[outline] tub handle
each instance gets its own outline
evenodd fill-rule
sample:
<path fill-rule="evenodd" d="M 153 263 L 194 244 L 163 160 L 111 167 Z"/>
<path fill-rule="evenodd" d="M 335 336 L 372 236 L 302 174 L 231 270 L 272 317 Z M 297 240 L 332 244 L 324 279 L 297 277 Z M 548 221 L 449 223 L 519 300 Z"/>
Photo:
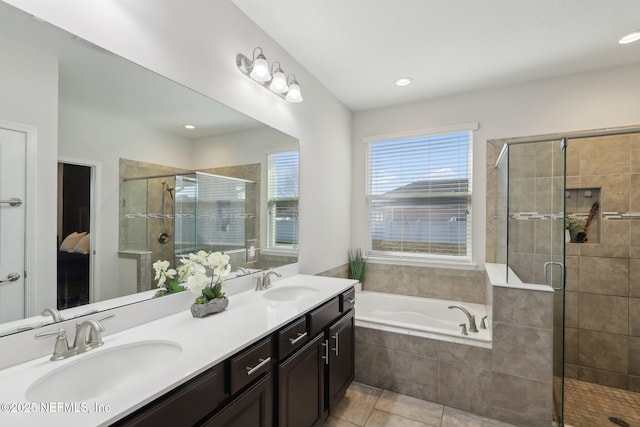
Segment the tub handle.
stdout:
<path fill-rule="evenodd" d="M 289 338 L 290 344 L 293 345 L 294 345 L 307 336 L 307 332 L 301 333 L 299 331 L 296 338 Z"/>
<path fill-rule="evenodd" d="M 467 335 L 468 335 L 466 324 L 467 323 L 463 323 L 459 325 L 462 329 L 461 330 L 461 334 L 466 336 Z"/>
<path fill-rule="evenodd" d="M 483 329 L 487 329 L 487 326 L 486 321 L 488 316 L 486 314 L 481 320 L 480 328 Z"/>
<path fill-rule="evenodd" d="M 339 353 L 339 333 L 335 333 L 332 338 L 335 340 L 335 348 L 333 348 L 333 350 L 335 353 L 337 357 Z"/>
<path fill-rule="evenodd" d="M 324 340 L 326 341 L 322 342 L 322 346 L 323 346 L 325 351 L 323 352 L 325 353 L 322 357 L 323 360 L 325 360 L 325 364 L 328 365 L 329 363 L 329 353 L 328 355 L 329 348 L 329 344 L 328 340 Z"/>

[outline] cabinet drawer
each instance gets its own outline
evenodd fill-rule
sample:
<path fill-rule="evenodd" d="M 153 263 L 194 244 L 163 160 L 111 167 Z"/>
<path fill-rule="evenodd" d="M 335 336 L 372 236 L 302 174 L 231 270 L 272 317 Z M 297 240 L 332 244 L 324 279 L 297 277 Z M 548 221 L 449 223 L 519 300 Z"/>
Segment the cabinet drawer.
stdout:
<path fill-rule="evenodd" d="M 306 317 L 302 317 L 288 326 L 278 332 L 278 351 L 279 359 L 282 360 L 294 351 L 301 347 L 309 341 L 309 335 L 307 329 L 307 322 Z"/>
<path fill-rule="evenodd" d="M 231 382 L 231 394 L 234 394 L 265 372 L 270 371 L 272 364 L 272 345 L 271 338 L 267 338 L 231 358 L 230 364 Z"/>
<path fill-rule="evenodd" d="M 309 326 L 310 336 L 313 337 L 322 331 L 327 326 L 340 316 L 340 309 L 339 298 L 337 296 L 320 307 L 310 312 L 307 316 Z"/>
<path fill-rule="evenodd" d="M 356 302 L 355 293 L 355 289 L 351 288 L 340 295 L 340 311 L 343 313 L 347 312 L 351 308 L 355 307 L 355 300 Z"/>
<path fill-rule="evenodd" d="M 182 386 L 144 407 L 115 425 L 119 427 L 155 427 L 164 425 L 169 426 L 190 426 L 195 424 L 204 417 L 215 410 L 228 395 L 225 391 L 224 364 L 222 363 L 210 369 Z"/>

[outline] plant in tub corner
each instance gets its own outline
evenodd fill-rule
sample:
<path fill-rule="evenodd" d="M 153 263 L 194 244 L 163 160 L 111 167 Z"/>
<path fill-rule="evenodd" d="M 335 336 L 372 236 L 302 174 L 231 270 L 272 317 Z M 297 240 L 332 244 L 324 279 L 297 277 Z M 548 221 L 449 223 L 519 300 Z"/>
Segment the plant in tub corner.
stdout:
<path fill-rule="evenodd" d="M 360 248 L 348 251 L 349 278 L 357 280 L 361 283 L 363 283 L 367 268 L 367 261 L 363 256 Z"/>
<path fill-rule="evenodd" d="M 201 317 L 222 311 L 228 306 L 228 299 L 222 289 L 223 282 L 231 271 L 230 257 L 222 252 L 213 252 L 199 251 L 182 257 L 181 261 L 182 265 L 175 270 L 168 269 L 168 261 L 160 261 L 153 264 L 160 286 L 163 276 L 165 284 L 167 276 L 172 280 L 168 283 L 176 282 L 185 289 L 189 289 L 196 294 L 195 302 L 191 306 L 191 312 L 194 317 Z"/>

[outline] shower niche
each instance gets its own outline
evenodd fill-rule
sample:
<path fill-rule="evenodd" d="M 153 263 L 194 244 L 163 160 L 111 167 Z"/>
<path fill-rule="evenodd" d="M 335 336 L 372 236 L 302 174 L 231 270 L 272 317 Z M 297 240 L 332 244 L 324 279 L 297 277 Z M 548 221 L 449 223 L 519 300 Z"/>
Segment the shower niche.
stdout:
<path fill-rule="evenodd" d="M 565 190 L 565 200 L 566 226 L 570 236 L 570 243 L 591 244 L 600 244 L 602 216 L 601 203 L 601 188 L 569 188 Z"/>

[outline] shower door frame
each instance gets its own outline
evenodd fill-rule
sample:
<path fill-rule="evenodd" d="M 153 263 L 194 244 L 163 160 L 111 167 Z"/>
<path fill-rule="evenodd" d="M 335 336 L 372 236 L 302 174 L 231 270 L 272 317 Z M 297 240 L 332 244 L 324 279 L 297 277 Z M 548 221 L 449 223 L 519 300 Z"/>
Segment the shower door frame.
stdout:
<path fill-rule="evenodd" d="M 503 149 L 508 151 L 508 146 L 514 144 L 558 141 L 563 140 L 565 165 L 563 172 L 563 187 L 566 191 L 566 159 L 568 148 L 572 139 L 579 139 L 593 137 L 598 137 L 629 134 L 640 132 L 640 126 L 630 126 L 626 127 L 610 128 L 552 134 L 504 139 L 504 145 Z M 554 406 L 559 412 L 557 419 L 554 419 L 556 425 L 564 426 L 564 344 L 565 322 L 565 298 L 566 278 L 564 273 L 562 279 L 562 285 L 560 289 L 554 289 L 554 300 L 557 293 L 559 292 L 562 303 L 561 319 L 562 325 L 561 331 L 562 335 L 562 344 L 559 349 L 554 346 L 553 354 L 553 358 L 559 357 L 561 361 L 560 365 L 561 375 L 561 390 L 559 398 L 554 395 Z M 566 247 L 566 242 L 562 249 L 563 267 L 564 272 Z M 566 204 L 563 196 L 563 215 L 566 215 Z M 497 166 L 503 153 L 498 156 Z M 507 267 L 508 265 L 508 249 L 507 251 Z M 507 240 L 508 238 L 508 225 L 507 227 Z"/>

